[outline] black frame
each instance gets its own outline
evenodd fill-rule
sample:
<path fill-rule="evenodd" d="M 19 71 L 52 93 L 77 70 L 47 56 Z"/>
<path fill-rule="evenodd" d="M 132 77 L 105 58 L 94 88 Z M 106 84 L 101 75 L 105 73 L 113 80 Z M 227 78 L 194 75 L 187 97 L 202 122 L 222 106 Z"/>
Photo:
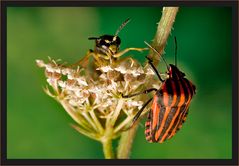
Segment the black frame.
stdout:
<path fill-rule="evenodd" d="M 168 164 L 193 165 L 209 164 L 216 165 L 238 165 L 238 2 L 236 1 L 166 1 L 147 1 L 147 5 L 144 1 L 57 1 L 1 1 L 1 70 L 1 165 L 27 165 L 31 164 L 38 165 L 50 164 L 65 165 L 89 165 L 93 164 L 97 165 L 123 165 L 127 164 L 138 165 L 170 165 Z M 6 43 L 6 30 L 7 32 L 6 23 L 6 18 L 7 20 L 6 12 L 7 7 L 31 7 L 40 6 L 45 7 L 66 6 L 68 7 L 75 6 L 135 6 L 181 6 L 226 6 L 232 8 L 232 18 L 233 22 L 232 29 L 232 54 L 233 52 L 232 60 L 232 74 L 233 78 L 232 87 L 233 88 L 232 95 L 232 110 L 233 108 L 232 117 L 232 131 L 233 129 L 232 138 L 232 152 L 232 159 L 169 159 L 140 159 L 134 160 L 130 159 L 122 160 L 103 160 L 96 159 L 92 160 L 88 159 L 7 159 L 7 150 L 6 143 L 7 139 L 6 120 L 7 113 L 6 100 L 7 93 L 6 88 L 7 84 L 6 63 L 7 58 Z"/>

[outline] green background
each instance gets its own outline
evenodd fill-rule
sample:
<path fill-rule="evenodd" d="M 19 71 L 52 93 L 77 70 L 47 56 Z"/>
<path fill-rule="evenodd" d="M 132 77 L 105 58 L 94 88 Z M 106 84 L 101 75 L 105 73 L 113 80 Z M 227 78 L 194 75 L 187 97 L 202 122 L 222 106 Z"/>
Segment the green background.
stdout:
<path fill-rule="evenodd" d="M 157 24 L 161 16 L 162 8 L 152 7 L 145 8 L 141 7 L 128 8 L 116 7 L 89 8 L 73 7 L 7 7 L 7 158 L 67 159 L 101 159 L 103 156 L 101 144 L 76 132 L 69 124 L 73 122 L 61 106 L 43 92 L 43 87 L 47 84 L 45 78 L 43 69 L 36 67 L 35 59 L 47 60 L 47 56 L 72 63 L 76 61 L 85 54 L 87 50 L 94 47 L 94 42 L 86 38 L 106 34 L 113 34 L 122 22 L 128 17 L 132 20 L 119 34 L 122 40 L 121 49 L 129 47 L 145 47 L 144 41 L 150 42 L 155 35 Z M 143 124 L 139 129 L 133 144 L 131 159 L 152 159 L 193 158 L 200 159 L 204 158 L 211 159 L 230 159 L 232 155 L 232 76 L 231 68 L 232 48 L 231 38 L 232 34 L 232 13 L 231 8 L 220 7 L 216 8 L 202 7 L 182 7 L 179 12 L 166 48 L 164 56 L 168 63 L 174 63 L 174 45 L 173 36 L 177 36 L 178 44 L 178 67 L 186 73 L 187 78 L 193 81 L 197 88 L 197 93 L 192 102 L 187 120 L 180 131 L 170 140 L 162 144 L 151 144 L 146 142 Z M 145 62 L 143 54 L 131 52 L 127 54 L 136 58 L 141 62 Z M 161 71 L 166 69 L 164 64 L 160 63 L 159 67 Z"/>

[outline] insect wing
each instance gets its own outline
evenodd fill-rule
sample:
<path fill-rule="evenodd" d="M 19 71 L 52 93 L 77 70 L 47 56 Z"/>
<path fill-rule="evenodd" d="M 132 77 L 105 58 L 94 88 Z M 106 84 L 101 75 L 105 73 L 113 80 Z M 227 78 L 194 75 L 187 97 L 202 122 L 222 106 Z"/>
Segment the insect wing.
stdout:
<path fill-rule="evenodd" d="M 169 139 L 173 137 L 176 133 L 182 126 L 182 125 L 185 121 L 188 113 L 188 106 L 168 108 L 158 106 L 159 111 L 155 112 L 151 109 L 148 114 L 147 120 L 145 124 L 145 132 L 146 140 L 149 142 L 157 142 L 162 143 L 167 139 Z M 156 118 L 157 116 L 157 119 L 153 119 Z"/>
<path fill-rule="evenodd" d="M 182 125 L 186 119 L 188 113 L 188 109 L 192 98 L 195 93 L 195 86 L 189 81 L 185 78 L 178 80 L 168 79 L 163 83 L 162 88 L 155 94 L 154 98 L 150 112 L 148 114 L 148 118 L 145 124 L 146 130 L 145 129 L 146 140 L 149 142 L 156 142 L 163 143 L 167 139 L 172 138 L 175 134 L 182 126 Z"/>

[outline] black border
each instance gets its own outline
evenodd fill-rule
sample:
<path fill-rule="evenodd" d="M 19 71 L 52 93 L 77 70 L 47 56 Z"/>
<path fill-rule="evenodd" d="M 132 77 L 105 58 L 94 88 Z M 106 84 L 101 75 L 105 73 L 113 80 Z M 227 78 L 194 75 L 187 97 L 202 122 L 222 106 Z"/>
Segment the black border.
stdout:
<path fill-rule="evenodd" d="M 238 165 L 238 96 L 238 2 L 236 1 L 185 1 L 147 1 L 147 3 L 144 1 L 1 1 L 1 165 L 42 165 L 46 164 L 59 165 L 89 165 L 93 164 L 98 165 L 123 165 L 127 164 L 136 165 L 169 165 L 173 164 L 188 165 L 201 165 L 205 164 L 218 165 Z M 120 6 L 145 6 L 182 6 L 200 6 L 204 7 L 209 6 L 226 6 L 232 8 L 232 54 L 233 52 L 232 61 L 232 72 L 233 80 L 232 89 L 233 87 L 232 96 L 233 97 L 232 104 L 233 113 L 232 122 L 232 131 L 233 129 L 232 138 L 232 159 L 163 159 L 129 159 L 121 160 L 87 159 L 7 159 L 6 136 L 7 138 L 6 124 L 7 126 L 6 120 L 7 116 L 6 113 L 7 109 L 6 106 L 7 100 L 6 98 L 7 94 L 6 90 L 7 88 L 6 79 L 7 81 L 6 72 L 6 54 L 7 56 L 6 47 L 6 32 L 7 30 L 6 25 L 7 15 L 6 17 L 7 7 L 53 7 L 68 6 L 66 7 L 77 6 Z"/>

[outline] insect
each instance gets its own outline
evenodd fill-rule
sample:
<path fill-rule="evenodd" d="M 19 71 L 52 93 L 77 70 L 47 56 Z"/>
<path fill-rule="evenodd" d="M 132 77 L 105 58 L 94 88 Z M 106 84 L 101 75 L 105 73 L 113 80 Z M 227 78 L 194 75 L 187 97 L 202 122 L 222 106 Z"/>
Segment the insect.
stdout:
<path fill-rule="evenodd" d="M 117 59 L 121 56 L 131 50 L 140 51 L 146 50 L 149 48 L 126 48 L 126 49 L 119 52 L 121 41 L 120 37 L 118 35 L 119 33 L 125 26 L 130 20 L 128 17 L 127 21 L 126 19 L 117 30 L 115 34 L 116 35 L 103 35 L 99 37 L 90 37 L 87 39 L 91 40 L 95 40 L 95 46 L 94 50 L 92 50 L 90 49 L 84 58 L 83 58 L 79 61 L 76 63 L 72 65 L 74 66 L 79 65 L 85 67 L 87 66 L 88 62 L 90 57 L 93 56 L 95 63 L 96 67 L 105 66 L 115 63 L 115 62 L 119 60 Z"/>
<path fill-rule="evenodd" d="M 179 70 L 176 65 L 169 64 L 169 67 L 164 59 L 163 59 L 166 64 L 168 71 L 168 77 L 164 81 L 161 77 L 155 66 L 153 64 L 150 58 L 146 57 L 148 60 L 148 62 L 157 76 L 162 82 L 160 89 L 151 88 L 139 93 L 123 96 L 127 98 L 142 94 L 146 94 L 153 91 L 156 91 L 155 95 L 147 101 L 135 116 L 133 120 L 132 126 L 140 116 L 143 111 L 148 104 L 153 100 L 145 125 L 145 134 L 147 142 L 157 142 L 162 143 L 166 140 L 172 138 L 175 134 L 182 126 L 186 119 L 188 112 L 190 103 L 192 98 L 195 94 L 195 90 L 196 88 L 194 84 L 186 78 L 184 73 Z M 151 46 L 145 42 L 149 47 L 159 55 L 159 53 Z M 175 42 L 176 44 L 176 37 Z"/>

